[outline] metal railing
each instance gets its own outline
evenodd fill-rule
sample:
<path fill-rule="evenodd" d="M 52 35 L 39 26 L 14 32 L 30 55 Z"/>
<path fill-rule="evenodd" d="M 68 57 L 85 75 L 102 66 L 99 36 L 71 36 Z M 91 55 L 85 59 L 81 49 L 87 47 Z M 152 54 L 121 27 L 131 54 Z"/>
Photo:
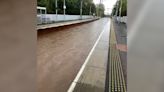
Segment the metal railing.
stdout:
<path fill-rule="evenodd" d="M 127 16 L 122 16 L 124 17 L 116 17 L 116 20 L 119 22 L 127 23 Z"/>
<path fill-rule="evenodd" d="M 57 14 L 59 15 L 53 14 L 38 14 L 37 17 L 37 24 L 43 24 L 52 23 L 66 21 L 77 20 L 81 19 L 80 15 L 67 15 Z M 82 19 L 85 19 L 94 18 L 94 16 L 84 15 L 83 14 Z"/>

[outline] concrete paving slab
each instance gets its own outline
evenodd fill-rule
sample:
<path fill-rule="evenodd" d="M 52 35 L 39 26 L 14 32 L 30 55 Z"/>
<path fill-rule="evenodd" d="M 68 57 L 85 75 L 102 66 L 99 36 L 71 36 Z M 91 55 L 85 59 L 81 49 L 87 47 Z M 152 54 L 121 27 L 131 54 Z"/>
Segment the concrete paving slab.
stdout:
<path fill-rule="evenodd" d="M 116 33 L 113 26 L 113 24 L 112 22 L 111 29 L 110 43 L 109 62 L 109 92 L 127 92 L 126 84 L 124 74 L 123 76 L 123 72 L 122 63 L 120 58 L 119 49 L 117 48 L 117 44 Z"/>
<path fill-rule="evenodd" d="M 104 71 L 106 71 L 106 67 L 108 56 L 108 51 L 106 50 L 98 50 L 94 51 L 94 52 L 91 58 L 90 59 L 90 60 L 87 65 L 89 67 L 95 67 L 104 69 Z"/>
<path fill-rule="evenodd" d="M 85 68 L 80 77 L 78 80 L 73 92 L 104 92 L 105 90 L 106 76 L 106 72 L 108 57 L 109 38 L 110 28 L 110 22 L 108 22 L 104 27 L 103 33 L 99 41 L 90 57 L 88 62 L 86 66 L 85 67 Z"/>
<path fill-rule="evenodd" d="M 115 31 L 117 44 L 116 47 L 117 45 L 117 49 L 119 49 L 120 58 L 122 63 L 124 74 L 125 80 L 127 83 L 127 25 L 124 23 L 119 23 L 113 20 L 112 22 L 113 26 L 113 30 Z"/>
<path fill-rule="evenodd" d="M 78 83 L 73 92 L 104 92 L 105 83 L 105 79 L 106 71 L 103 69 L 95 67 L 86 67 L 85 70 L 79 80 Z"/>

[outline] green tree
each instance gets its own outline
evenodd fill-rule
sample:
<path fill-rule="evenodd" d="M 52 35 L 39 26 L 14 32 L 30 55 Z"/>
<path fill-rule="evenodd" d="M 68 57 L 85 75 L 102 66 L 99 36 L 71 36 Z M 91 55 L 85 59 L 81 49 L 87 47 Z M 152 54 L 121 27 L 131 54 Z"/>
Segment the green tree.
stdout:
<path fill-rule="evenodd" d="M 96 14 L 96 6 L 93 2 L 91 5 L 91 11 L 92 15 L 95 14 Z"/>
<path fill-rule="evenodd" d="M 97 4 L 96 6 L 97 16 L 99 16 L 103 17 L 104 15 L 104 13 L 105 9 L 104 4 Z"/>
<path fill-rule="evenodd" d="M 47 1 L 48 0 L 37 0 L 37 6 L 46 7 Z"/>
<path fill-rule="evenodd" d="M 47 13 L 52 14 L 54 14 L 56 12 L 56 8 L 55 4 L 56 4 L 55 0 L 46 0 L 46 3 Z"/>
<path fill-rule="evenodd" d="M 121 10 L 121 16 L 127 16 L 127 0 L 122 0 L 122 10 L 121 8 L 122 12 Z"/>
<path fill-rule="evenodd" d="M 81 0 L 65 0 L 66 2 L 66 14 L 75 15 L 79 15 L 80 13 L 80 4 Z M 56 3 L 56 0 L 37 0 L 38 3 L 36 4 L 39 6 L 46 7 L 47 9 L 47 13 L 54 14 L 56 10 L 56 5 L 55 7 Z M 92 14 L 96 12 L 96 7 L 94 3 L 93 4 L 93 0 L 83 0 L 83 15 L 89 15 L 90 11 L 90 6 L 91 8 L 91 10 Z M 63 0 L 58 0 L 58 12 L 59 14 L 63 14 Z"/>
<path fill-rule="evenodd" d="M 66 8 L 67 6 L 66 10 L 66 14 L 75 15 L 79 15 L 80 13 L 80 0 L 66 0 Z"/>
<path fill-rule="evenodd" d="M 117 2 L 112 11 L 112 15 L 115 15 L 116 13 L 116 9 L 118 13 L 117 14 L 118 17 L 120 13 L 119 9 L 121 8 L 121 16 L 127 16 L 127 0 L 122 0 L 122 8 L 121 5 L 121 0 Z M 117 5 L 118 2 L 118 7 Z"/>

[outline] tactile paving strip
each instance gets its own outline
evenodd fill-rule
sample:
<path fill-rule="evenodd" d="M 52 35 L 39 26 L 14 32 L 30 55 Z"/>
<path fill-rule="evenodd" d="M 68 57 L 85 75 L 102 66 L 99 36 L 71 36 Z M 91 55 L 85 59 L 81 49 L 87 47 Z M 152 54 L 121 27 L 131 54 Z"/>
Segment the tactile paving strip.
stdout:
<path fill-rule="evenodd" d="M 109 92 L 125 92 L 127 91 L 126 86 L 125 80 L 124 78 L 123 71 L 120 58 L 118 49 L 116 47 L 116 40 L 115 33 L 113 29 L 114 28 L 111 28 L 110 39 L 110 53 L 109 51 L 110 56 L 109 59 L 110 57 L 109 62 Z"/>

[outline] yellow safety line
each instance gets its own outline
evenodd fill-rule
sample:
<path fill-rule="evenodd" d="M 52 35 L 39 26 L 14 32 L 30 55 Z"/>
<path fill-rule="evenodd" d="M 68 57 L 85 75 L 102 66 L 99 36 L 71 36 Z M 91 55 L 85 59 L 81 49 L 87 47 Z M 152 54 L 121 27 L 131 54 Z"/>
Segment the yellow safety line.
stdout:
<path fill-rule="evenodd" d="M 124 92 L 126 92 L 126 83 L 125 83 L 124 75 L 123 75 L 123 68 L 122 68 L 121 62 L 120 62 L 120 67 L 122 72 L 121 72 L 122 78 L 123 78 L 123 87 L 124 87 Z M 120 59 L 120 55 L 118 54 L 119 55 L 119 59 Z M 122 61 L 120 60 L 120 61 Z"/>
<path fill-rule="evenodd" d="M 111 23 L 112 27 L 111 25 L 112 30 L 111 28 L 110 45 L 110 76 L 109 81 L 110 79 L 109 83 L 110 81 L 110 92 L 127 92 L 126 85 L 123 73 L 123 69 L 121 64 L 121 60 L 120 57 L 119 52 L 116 47 L 116 38 L 115 33 L 113 29 L 113 25 Z"/>

